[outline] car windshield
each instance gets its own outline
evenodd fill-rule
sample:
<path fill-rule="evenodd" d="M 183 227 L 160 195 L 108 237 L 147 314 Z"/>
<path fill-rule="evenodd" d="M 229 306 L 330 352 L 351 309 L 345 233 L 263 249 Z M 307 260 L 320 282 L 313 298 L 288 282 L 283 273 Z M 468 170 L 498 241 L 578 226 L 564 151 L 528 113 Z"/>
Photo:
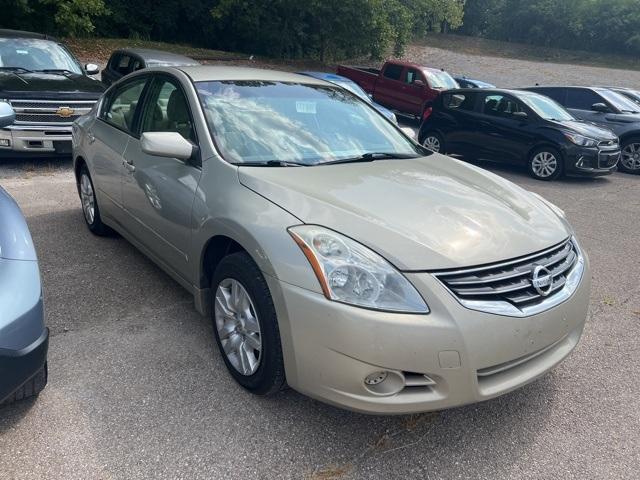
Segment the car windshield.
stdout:
<path fill-rule="evenodd" d="M 19 69 L 32 71 L 53 70 L 64 70 L 79 74 L 83 74 L 80 66 L 70 53 L 62 46 L 52 41 L 36 39 L 20 39 L 0 38 L 0 67 L 6 69 Z"/>
<path fill-rule="evenodd" d="M 217 146 L 226 160 L 235 164 L 267 164 L 276 162 L 306 165 L 315 165 L 352 159 L 367 159 L 372 154 L 388 157 L 414 157 L 423 156 L 424 152 L 368 104 L 340 88 L 315 85 L 256 80 L 252 81 L 219 81 L 197 82 L 196 86 L 207 121 Z"/>
<path fill-rule="evenodd" d="M 638 113 L 639 109 L 638 105 L 630 99 L 619 93 L 609 90 L 604 89 L 602 90 L 598 90 L 598 93 L 603 97 L 610 103 L 618 110 L 622 112 L 629 113 Z"/>
<path fill-rule="evenodd" d="M 333 83 L 347 90 L 361 98 L 369 103 L 373 102 L 372 101 L 368 94 L 358 85 L 354 82 L 348 81 L 330 81 Z"/>
<path fill-rule="evenodd" d="M 448 73 L 444 71 L 426 71 L 425 74 L 428 80 L 431 87 L 435 89 L 452 89 L 460 87 L 452 76 Z"/>
<path fill-rule="evenodd" d="M 538 115 L 542 118 L 548 120 L 564 121 L 567 120 L 574 120 L 574 117 L 558 103 L 551 99 L 542 95 L 532 94 L 523 94 L 518 96 L 522 101 Z"/>

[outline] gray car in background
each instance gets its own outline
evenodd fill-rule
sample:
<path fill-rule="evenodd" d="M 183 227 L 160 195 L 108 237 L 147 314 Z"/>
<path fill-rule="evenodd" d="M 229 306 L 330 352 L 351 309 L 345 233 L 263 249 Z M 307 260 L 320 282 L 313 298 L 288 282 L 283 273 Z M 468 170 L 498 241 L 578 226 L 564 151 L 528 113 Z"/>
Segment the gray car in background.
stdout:
<path fill-rule="evenodd" d="M 25 398 L 37 395 L 47 384 L 47 357 L 49 332 L 45 326 L 41 284 L 38 262 L 31 236 L 25 220 L 16 202 L 4 189 L 0 186 L 0 406 Z M 13 122 L 15 115 L 11 107 L 5 103 L 0 103 L 0 128 L 9 125 Z"/>

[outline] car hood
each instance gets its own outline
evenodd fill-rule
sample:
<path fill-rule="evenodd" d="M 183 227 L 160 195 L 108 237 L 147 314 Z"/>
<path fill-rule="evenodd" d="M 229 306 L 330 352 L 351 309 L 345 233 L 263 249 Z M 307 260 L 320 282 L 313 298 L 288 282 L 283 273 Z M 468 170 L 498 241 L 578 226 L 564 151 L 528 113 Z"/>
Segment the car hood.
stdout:
<path fill-rule="evenodd" d="M 85 75 L 73 74 L 52 74 L 36 72 L 32 73 L 22 73 L 4 71 L 0 73 L 0 97 L 12 99 L 34 98 L 43 99 L 98 99 L 105 89 L 101 83 Z"/>
<path fill-rule="evenodd" d="M 307 167 L 239 167 L 239 179 L 242 184 L 288 211 L 305 223 L 322 225 L 348 236 L 366 245 L 386 258 L 398 268 L 405 271 L 445 269 L 479 265 L 526 255 L 559 243 L 570 235 L 567 225 L 543 202 L 525 190 L 489 172 L 445 156 L 434 154 L 424 158 L 408 160 L 380 160 L 375 162 Z"/>
<path fill-rule="evenodd" d="M 569 120 L 567 121 L 556 121 L 556 123 L 567 129 L 569 129 L 581 135 L 598 140 L 613 140 L 618 137 L 609 129 L 588 122 L 576 120 Z"/>

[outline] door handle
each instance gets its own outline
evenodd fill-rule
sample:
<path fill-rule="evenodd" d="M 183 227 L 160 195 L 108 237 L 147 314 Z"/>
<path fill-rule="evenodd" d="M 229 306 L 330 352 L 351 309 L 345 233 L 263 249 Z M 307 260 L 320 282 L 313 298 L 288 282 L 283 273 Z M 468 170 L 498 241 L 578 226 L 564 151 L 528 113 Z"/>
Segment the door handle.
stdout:
<path fill-rule="evenodd" d="M 135 167 L 132 163 L 128 162 L 125 160 L 123 160 L 122 164 L 129 172 L 133 172 L 135 171 Z"/>
<path fill-rule="evenodd" d="M 482 127 L 489 127 L 492 125 L 488 122 L 484 121 L 480 121 L 479 124 Z"/>
<path fill-rule="evenodd" d="M 94 143 L 96 139 L 92 131 L 88 131 L 87 134 L 88 142 L 89 144 L 93 144 Z"/>

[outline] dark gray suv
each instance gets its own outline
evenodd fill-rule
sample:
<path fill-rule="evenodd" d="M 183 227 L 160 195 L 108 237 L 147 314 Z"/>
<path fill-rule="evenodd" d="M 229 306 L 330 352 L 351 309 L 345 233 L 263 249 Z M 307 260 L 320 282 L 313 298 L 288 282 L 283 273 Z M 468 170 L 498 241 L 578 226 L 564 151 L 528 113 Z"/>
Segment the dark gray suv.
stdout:
<path fill-rule="evenodd" d="M 576 118 L 594 123 L 611 129 L 620 139 L 622 153 L 618 168 L 622 171 L 629 173 L 640 174 L 640 106 L 624 95 L 606 88 L 598 87 L 579 87 L 537 86 L 525 89 L 548 96 L 565 107 Z"/>

